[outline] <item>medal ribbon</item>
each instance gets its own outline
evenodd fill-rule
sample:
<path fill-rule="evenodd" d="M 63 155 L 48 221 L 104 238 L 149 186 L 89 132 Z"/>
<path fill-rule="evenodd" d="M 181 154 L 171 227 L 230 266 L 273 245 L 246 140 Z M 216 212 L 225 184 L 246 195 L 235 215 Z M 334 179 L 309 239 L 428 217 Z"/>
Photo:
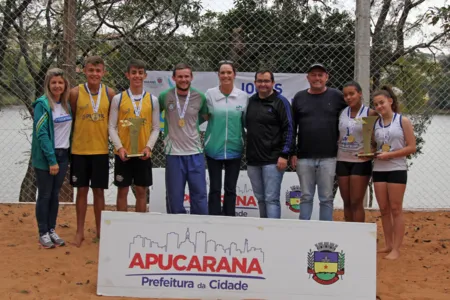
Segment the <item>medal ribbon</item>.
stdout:
<path fill-rule="evenodd" d="M 388 135 L 386 135 L 386 133 L 383 119 L 381 116 L 380 121 L 382 122 L 383 132 L 384 140 L 384 144 L 389 144 L 388 141 L 390 138 L 390 134 L 392 126 L 393 128 L 393 123 L 395 120 L 397 114 L 395 112 L 392 119 L 392 120 L 389 126 Z"/>
<path fill-rule="evenodd" d="M 93 110 L 94 113 L 96 113 L 98 112 L 101 100 L 101 98 L 102 84 L 99 85 L 98 97 L 97 98 L 97 103 L 94 102 L 92 95 L 87 85 L 87 83 L 85 83 L 85 88 L 87 91 L 88 92 L 91 103 Z"/>
<path fill-rule="evenodd" d="M 130 98 L 133 105 L 134 111 L 136 117 L 140 117 L 142 106 L 143 98 L 146 92 L 143 90 L 142 94 L 140 99 L 136 100 L 135 98 L 136 96 L 132 94 L 131 89 L 128 89 L 127 92 Z M 138 108 L 135 103 L 136 101 L 140 101 L 139 106 Z"/>
<path fill-rule="evenodd" d="M 184 119 L 185 114 L 187 109 L 190 97 L 190 90 L 189 88 L 188 94 L 186 98 L 185 103 L 183 107 L 183 109 L 181 112 L 181 108 L 178 95 L 177 92 L 176 88 L 175 91 L 176 101 L 178 113 L 180 119 Z"/>
<path fill-rule="evenodd" d="M 350 133 L 350 127 L 352 132 L 355 125 L 355 120 L 351 118 L 351 109 L 352 108 L 348 107 L 347 116 L 348 114 L 347 136 L 348 136 L 352 133 Z M 358 117 L 363 113 L 364 105 L 362 105 L 358 112 L 356 116 Z"/>

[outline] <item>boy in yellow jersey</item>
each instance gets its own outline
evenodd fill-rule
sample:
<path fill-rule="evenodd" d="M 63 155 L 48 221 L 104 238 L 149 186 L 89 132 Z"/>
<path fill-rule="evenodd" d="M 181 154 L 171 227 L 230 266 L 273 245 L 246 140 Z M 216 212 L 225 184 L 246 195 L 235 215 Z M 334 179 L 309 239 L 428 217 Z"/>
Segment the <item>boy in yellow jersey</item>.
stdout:
<path fill-rule="evenodd" d="M 146 198 L 146 188 L 152 185 L 152 171 L 151 154 L 158 137 L 160 128 L 159 119 L 160 112 L 158 99 L 154 96 L 144 90 L 143 85 L 144 80 L 147 76 L 144 62 L 140 60 L 132 59 L 129 63 L 125 74 L 128 79 L 130 84 L 128 89 L 117 95 L 113 99 L 111 104 L 109 120 L 109 133 L 115 149 L 114 184 L 118 187 L 117 206 L 117 211 L 127 211 L 127 197 L 129 190 L 129 186 L 134 183 L 136 195 L 136 212 L 145 212 L 147 203 Z M 131 152 L 130 126 L 126 126 L 128 121 L 139 118 L 143 119 L 138 138 L 138 151 L 144 155 L 140 157 L 127 157 L 128 154 L 137 154 Z"/>
<path fill-rule="evenodd" d="M 71 173 L 71 184 L 77 188 L 76 204 L 77 222 L 77 231 L 75 239 L 75 245 L 79 247 L 84 239 L 84 226 L 87 207 L 87 198 L 90 186 L 93 192 L 97 238 L 100 234 L 100 228 L 101 212 L 105 207 L 104 190 L 108 188 L 109 174 L 108 121 L 110 102 L 115 95 L 115 91 L 101 83 L 103 77 L 105 73 L 105 64 L 102 58 L 98 56 L 91 56 L 86 59 L 83 70 L 88 82 L 79 85 L 71 89 L 70 94 L 70 102 L 74 119 L 74 126 L 72 148 Z"/>

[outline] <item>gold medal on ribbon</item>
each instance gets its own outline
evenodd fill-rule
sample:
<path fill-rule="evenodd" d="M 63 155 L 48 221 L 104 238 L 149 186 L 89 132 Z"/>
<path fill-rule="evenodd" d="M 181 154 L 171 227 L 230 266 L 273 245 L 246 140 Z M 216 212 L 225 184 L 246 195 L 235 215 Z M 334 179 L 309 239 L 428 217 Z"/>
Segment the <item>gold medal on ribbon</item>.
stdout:
<path fill-rule="evenodd" d="M 347 138 L 347 140 L 349 143 L 353 143 L 355 141 L 355 137 L 353 135 L 349 135 Z"/>
<path fill-rule="evenodd" d="M 102 90 L 102 84 L 99 85 L 98 95 L 97 98 L 97 102 L 95 103 L 90 90 L 86 82 L 84 85 L 87 92 L 88 92 L 92 107 L 93 111 L 93 112 L 91 115 L 91 120 L 95 122 L 100 120 L 100 115 L 98 112 L 100 106 Z"/>
<path fill-rule="evenodd" d="M 91 116 L 92 121 L 96 122 L 97 121 L 100 119 L 100 115 L 97 113 L 93 113 Z"/>
<path fill-rule="evenodd" d="M 390 150 L 390 145 L 389 145 L 385 143 L 385 144 L 382 145 L 382 151 L 385 152 L 389 152 Z"/>
<path fill-rule="evenodd" d="M 180 127 L 184 127 L 185 125 L 185 120 L 183 119 L 179 119 L 178 124 Z"/>

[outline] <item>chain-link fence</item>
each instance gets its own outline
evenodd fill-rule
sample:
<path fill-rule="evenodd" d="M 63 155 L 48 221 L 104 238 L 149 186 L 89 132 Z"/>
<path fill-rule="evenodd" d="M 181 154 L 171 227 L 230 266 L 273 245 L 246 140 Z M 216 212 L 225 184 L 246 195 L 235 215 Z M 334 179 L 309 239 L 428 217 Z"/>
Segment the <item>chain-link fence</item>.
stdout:
<path fill-rule="evenodd" d="M 0 158 L 0 202 L 28 202 L 36 200 L 36 188 L 33 170 L 30 165 L 31 136 L 33 111 L 30 104 L 42 93 L 45 74 L 50 67 L 58 66 L 73 73 L 72 85 L 85 82 L 81 64 L 87 55 L 100 55 L 105 59 L 108 71 L 103 81 L 117 91 L 123 91 L 128 85 L 124 72 L 129 58 L 140 58 L 146 62 L 149 70 L 170 70 L 177 62 L 187 62 L 196 71 L 216 71 L 218 60 L 233 59 L 239 72 L 253 72 L 265 67 L 276 73 L 304 73 L 312 63 L 321 62 L 329 68 L 330 74 L 329 86 L 341 89 L 344 84 L 354 78 L 356 21 L 353 9 L 343 9 L 350 1 L 281 1 L 241 0 L 220 2 L 188 0 L 124 1 L 113 0 L 97 1 L 7 1 L 0 1 Z M 428 18 L 415 15 L 427 10 L 426 6 L 415 7 L 408 1 L 373 1 L 371 13 L 373 20 L 371 51 L 371 91 L 386 83 L 393 85 L 400 96 L 402 111 L 412 119 L 418 143 L 418 152 L 410 160 L 409 184 L 406 197 L 410 208 L 440 209 L 450 207 L 449 195 L 450 165 L 446 157 L 447 145 L 450 141 L 450 96 L 450 56 L 437 48 L 445 48 L 446 27 L 432 26 L 437 34 L 417 37 L 414 33 L 425 27 L 429 30 Z M 165 167 L 161 135 L 153 154 L 154 167 Z M 73 191 L 66 181 L 61 196 L 61 200 L 72 201 Z M 115 190 L 112 185 L 106 195 L 108 203 L 115 203 Z M 245 156 L 241 167 L 245 170 Z"/>

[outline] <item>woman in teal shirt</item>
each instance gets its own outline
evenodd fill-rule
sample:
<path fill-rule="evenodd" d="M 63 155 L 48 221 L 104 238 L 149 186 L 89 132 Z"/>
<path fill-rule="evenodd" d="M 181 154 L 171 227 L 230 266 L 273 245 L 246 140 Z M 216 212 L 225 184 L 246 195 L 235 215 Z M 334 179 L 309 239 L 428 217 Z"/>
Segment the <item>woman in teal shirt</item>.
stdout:
<path fill-rule="evenodd" d="M 244 145 L 242 116 L 248 101 L 248 94 L 234 86 L 234 82 L 236 75 L 235 67 L 231 61 L 220 61 L 219 66 L 218 74 L 220 85 L 207 90 L 206 96 L 209 113 L 209 117 L 205 139 L 205 151 L 208 167 L 210 186 L 208 201 L 209 215 L 216 215 L 235 216 L 236 196 L 236 187 L 240 170 L 240 166 Z M 225 168 L 224 196 L 223 209 L 221 205 L 222 173 Z"/>
<path fill-rule="evenodd" d="M 68 99 L 70 87 L 61 69 L 55 68 L 49 70 L 46 75 L 44 83 L 44 94 L 33 103 L 34 113 L 32 144 L 32 162 L 35 172 L 38 191 L 38 195 L 36 205 L 36 217 L 38 225 L 39 235 L 39 243 L 45 248 L 52 248 L 65 245 L 65 243 L 58 235 L 55 230 L 59 206 L 59 192 L 62 185 L 68 168 L 72 123 L 72 115 Z"/>

